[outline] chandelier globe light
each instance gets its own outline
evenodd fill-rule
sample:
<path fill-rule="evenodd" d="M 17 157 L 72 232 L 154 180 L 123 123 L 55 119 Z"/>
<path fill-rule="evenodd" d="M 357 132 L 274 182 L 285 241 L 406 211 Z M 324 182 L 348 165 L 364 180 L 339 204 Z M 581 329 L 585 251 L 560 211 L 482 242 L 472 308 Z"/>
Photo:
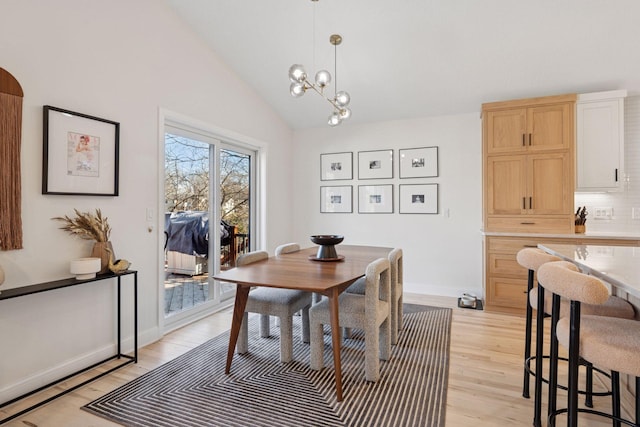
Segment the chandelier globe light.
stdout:
<path fill-rule="evenodd" d="M 328 101 L 333 106 L 333 111 L 328 119 L 328 124 L 335 127 L 351 117 L 351 111 L 348 107 L 351 99 L 349 94 L 345 91 L 337 91 L 337 46 L 341 44 L 342 40 L 342 36 L 338 34 L 334 34 L 330 36 L 330 42 L 334 47 L 334 74 L 336 82 L 334 85 L 334 97 L 327 97 L 324 92 L 325 88 L 332 82 L 332 76 L 330 72 L 324 69 L 319 71 L 315 74 L 314 83 L 310 82 L 306 71 L 303 65 L 299 64 L 294 64 L 289 68 L 290 90 L 291 96 L 298 98 L 303 96 L 307 90 L 311 89 Z M 318 0 L 311 0 L 315 2 Z"/>

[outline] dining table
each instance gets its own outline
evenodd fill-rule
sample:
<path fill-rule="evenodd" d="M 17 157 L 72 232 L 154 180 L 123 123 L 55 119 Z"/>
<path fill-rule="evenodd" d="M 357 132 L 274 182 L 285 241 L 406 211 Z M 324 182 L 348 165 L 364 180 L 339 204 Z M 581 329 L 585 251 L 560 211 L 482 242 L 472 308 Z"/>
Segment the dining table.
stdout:
<path fill-rule="evenodd" d="M 299 251 L 270 257 L 264 260 L 223 271 L 212 276 L 217 280 L 236 284 L 236 292 L 225 371 L 229 375 L 249 293 L 252 287 L 267 287 L 298 290 L 321 294 L 328 298 L 331 316 L 330 320 L 336 394 L 337 401 L 343 401 L 340 349 L 341 345 L 339 323 L 339 295 L 350 285 L 365 274 L 366 267 L 372 262 L 380 258 L 387 258 L 392 248 L 372 246 L 346 245 L 336 245 L 337 257 L 330 259 L 317 258 L 318 246 L 306 248 Z"/>
<path fill-rule="evenodd" d="M 549 254 L 557 256 L 564 260 L 574 263 L 585 273 L 595 276 L 610 284 L 615 290 L 617 295 L 621 290 L 640 299 L 640 247 L 632 246 L 588 245 L 560 244 L 539 244 L 538 247 Z"/>

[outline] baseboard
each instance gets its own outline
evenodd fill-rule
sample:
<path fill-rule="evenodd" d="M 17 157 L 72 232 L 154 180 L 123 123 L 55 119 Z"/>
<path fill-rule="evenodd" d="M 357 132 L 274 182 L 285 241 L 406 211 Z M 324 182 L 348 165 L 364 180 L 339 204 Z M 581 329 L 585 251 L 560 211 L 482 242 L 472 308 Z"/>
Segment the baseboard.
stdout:
<path fill-rule="evenodd" d="M 117 350 L 117 344 L 113 343 L 104 346 L 94 351 L 66 361 L 48 369 L 36 373 L 15 383 L 6 386 L 0 390 L 0 404 L 15 398 L 71 374 L 116 354 Z M 147 345 L 156 341 L 160 338 L 158 327 L 155 327 L 151 329 L 138 334 L 138 350 Z M 129 337 L 122 340 L 121 346 L 123 354 L 129 354 L 133 353 L 134 343 L 133 337 Z"/>

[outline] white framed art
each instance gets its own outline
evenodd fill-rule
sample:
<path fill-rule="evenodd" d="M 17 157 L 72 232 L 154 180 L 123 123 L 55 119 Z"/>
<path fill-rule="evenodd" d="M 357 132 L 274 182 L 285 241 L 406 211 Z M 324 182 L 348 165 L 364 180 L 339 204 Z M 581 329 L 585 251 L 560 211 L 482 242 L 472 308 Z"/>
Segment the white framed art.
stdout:
<path fill-rule="evenodd" d="M 434 177 L 438 177 L 438 146 L 427 147 L 408 149 L 399 149 L 399 172 L 400 178 L 413 178 Z"/>
<path fill-rule="evenodd" d="M 393 150 L 378 150 L 374 151 L 364 151 L 358 152 L 358 179 L 380 179 L 393 178 Z"/>
<path fill-rule="evenodd" d="M 399 187 L 399 212 L 402 214 L 438 214 L 438 184 L 401 184 Z"/>
<path fill-rule="evenodd" d="M 384 185 L 366 185 L 358 187 L 358 200 L 359 198 L 358 209 L 358 213 L 393 213 L 393 185 L 389 184 Z"/>
<path fill-rule="evenodd" d="M 320 155 L 321 171 L 321 181 L 338 180 L 349 180 L 353 179 L 353 152 L 344 152 L 342 153 L 329 153 Z"/>
<path fill-rule="evenodd" d="M 353 213 L 352 202 L 352 186 L 320 186 L 320 213 Z"/>

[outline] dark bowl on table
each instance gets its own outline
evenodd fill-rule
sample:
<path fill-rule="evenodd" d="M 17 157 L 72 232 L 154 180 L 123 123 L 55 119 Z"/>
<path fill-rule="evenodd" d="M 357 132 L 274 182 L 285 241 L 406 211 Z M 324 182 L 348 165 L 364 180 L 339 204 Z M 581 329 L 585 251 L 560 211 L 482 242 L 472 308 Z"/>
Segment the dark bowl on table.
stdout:
<path fill-rule="evenodd" d="M 313 243 L 320 245 L 334 245 L 338 244 L 342 242 L 345 236 L 337 235 L 312 235 L 310 238 Z"/>
<path fill-rule="evenodd" d="M 334 245 L 338 244 L 342 242 L 345 236 L 335 235 L 314 235 L 310 237 L 310 238 L 313 243 L 320 245 L 316 257 L 317 260 L 335 260 L 339 259 Z"/>

